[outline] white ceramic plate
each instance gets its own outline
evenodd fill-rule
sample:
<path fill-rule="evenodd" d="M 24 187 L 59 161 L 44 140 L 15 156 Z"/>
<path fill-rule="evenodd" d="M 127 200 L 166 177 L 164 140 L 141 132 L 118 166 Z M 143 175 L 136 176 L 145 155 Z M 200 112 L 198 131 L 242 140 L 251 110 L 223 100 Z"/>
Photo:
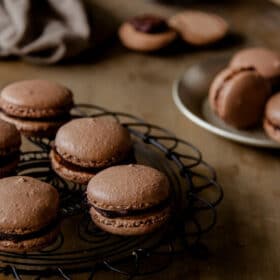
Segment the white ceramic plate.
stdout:
<path fill-rule="evenodd" d="M 239 130 L 227 125 L 213 113 L 209 106 L 207 97 L 209 87 L 215 75 L 226 66 L 229 60 L 229 56 L 220 56 L 203 61 L 188 68 L 179 80 L 175 81 L 173 85 L 173 98 L 175 103 L 178 108 L 186 117 L 199 126 L 215 134 L 228 139 L 245 144 L 255 146 L 269 148 L 280 148 L 280 144 L 275 142 L 267 137 L 261 126 L 255 129 L 245 130 Z"/>

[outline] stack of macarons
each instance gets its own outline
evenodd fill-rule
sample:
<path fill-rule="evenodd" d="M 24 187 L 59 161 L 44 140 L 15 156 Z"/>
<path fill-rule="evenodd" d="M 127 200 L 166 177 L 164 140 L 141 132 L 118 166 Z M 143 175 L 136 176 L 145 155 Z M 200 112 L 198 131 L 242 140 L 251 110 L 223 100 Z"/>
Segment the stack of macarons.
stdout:
<path fill-rule="evenodd" d="M 17 166 L 20 154 L 19 150 L 21 143 L 20 132 L 27 136 L 54 138 L 51 149 L 50 156 L 51 165 L 55 173 L 64 179 L 78 184 L 87 185 L 87 197 L 90 214 L 94 223 L 102 229 L 113 234 L 126 235 L 137 235 L 149 233 L 166 224 L 171 214 L 171 190 L 167 177 L 162 173 L 152 167 L 136 164 L 133 148 L 133 144 L 129 131 L 114 118 L 106 116 L 78 118 L 70 120 L 69 112 L 73 105 L 72 92 L 65 87 L 53 82 L 42 80 L 30 80 L 13 83 L 7 86 L 2 90 L 0 97 L 0 131 L 0 189 L 0 250 L 16 252 L 23 252 L 37 250 L 49 245 L 55 240 L 59 233 L 59 196 L 55 188 L 46 183 L 30 177 L 18 176 L 3 178 L 13 173 Z"/>
<path fill-rule="evenodd" d="M 263 120 L 264 128 L 268 136 L 277 141 L 280 141 L 280 91 L 280 53 L 266 48 L 258 47 L 241 50 L 232 57 L 228 67 L 217 74 L 210 87 L 209 94 L 209 102 L 212 109 L 220 118 L 230 125 L 240 129 L 246 129 L 258 126 Z"/>
<path fill-rule="evenodd" d="M 160 16 L 150 14 L 138 15 L 123 23 L 120 27 L 118 33 L 120 39 L 124 46 L 135 51 L 149 52 L 158 50 L 163 48 L 174 42 L 176 38 L 180 37 L 187 44 L 198 47 L 208 45 L 216 42 L 222 39 L 228 33 L 228 25 L 226 21 L 218 15 L 195 10 L 187 10 L 174 15 L 168 19 L 166 19 Z"/>

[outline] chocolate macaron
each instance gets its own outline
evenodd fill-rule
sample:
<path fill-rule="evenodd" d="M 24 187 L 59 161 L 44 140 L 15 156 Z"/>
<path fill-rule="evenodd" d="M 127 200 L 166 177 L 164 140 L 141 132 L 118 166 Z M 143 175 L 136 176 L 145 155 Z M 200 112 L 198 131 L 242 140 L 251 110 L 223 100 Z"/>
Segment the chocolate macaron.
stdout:
<path fill-rule="evenodd" d="M 268 101 L 265 108 L 265 112 L 263 124 L 265 131 L 269 137 L 278 142 L 280 142 L 280 92 L 271 97 Z"/>
<path fill-rule="evenodd" d="M 132 142 L 128 130 L 115 120 L 109 117 L 97 117 L 95 118 L 83 118 L 72 120 L 60 128 L 57 133 L 50 156 L 53 169 L 58 175 L 67 180 L 82 184 L 87 184 L 92 177 L 98 172 L 103 169 L 113 165 L 131 162 L 133 159 Z"/>
<path fill-rule="evenodd" d="M 91 179 L 87 188 L 87 197 L 90 208 L 90 214 L 94 223 L 103 230 L 113 234 L 124 235 L 139 235 L 149 233 L 164 225 L 169 219 L 171 211 L 171 191 L 167 177 L 162 173 L 154 168 L 142 165 L 132 164 L 111 167 L 101 172 Z"/>
<path fill-rule="evenodd" d="M 177 33 L 168 26 L 164 18 L 154 15 L 140 15 L 142 16 L 137 16 L 123 23 L 120 27 L 118 33 L 120 39 L 124 46 L 130 49 L 137 51 L 147 52 L 154 51 L 161 49 L 170 44 L 177 37 Z"/>
<path fill-rule="evenodd" d="M 270 85 L 268 81 L 264 78 L 253 68 L 227 68 L 218 74 L 211 85 L 209 93 L 209 98 L 210 106 L 217 115 L 227 123 L 238 128 L 248 128 L 254 126 L 261 120 L 265 104 L 271 93 Z"/>
<path fill-rule="evenodd" d="M 53 137 L 59 127 L 69 119 L 69 112 L 73 105 L 72 92 L 65 87 L 54 82 L 43 80 L 26 80 L 13 83 L 7 86 L 1 91 L 0 100 L 0 118 L 15 125 L 19 131 L 28 136 L 45 137 Z"/>
<path fill-rule="evenodd" d="M 270 80 L 274 88 L 280 87 L 280 53 L 266 48 L 256 47 L 254 48 L 248 48 L 240 51 L 235 54 L 230 62 L 230 66 L 235 68 L 246 67 L 253 67 L 264 77 Z"/>
<path fill-rule="evenodd" d="M 59 195 L 55 188 L 48 184 L 30 177 L 16 176 L 0 179 L 0 251 L 22 252 L 38 250 L 43 248 L 51 244 L 55 240 L 59 233 L 59 220 L 58 216 L 59 202 Z"/>
<path fill-rule="evenodd" d="M 19 132 L 14 125 L 6 122 L 2 120 L 0 120 L 0 178 L 7 176 L 13 172 L 16 168 L 18 164 L 20 156 L 21 137 Z"/>
<path fill-rule="evenodd" d="M 221 17 L 215 14 L 194 10 L 187 10 L 174 15 L 168 21 L 168 25 L 175 30 L 180 34 L 183 40 L 192 45 L 201 46 L 206 45 L 217 42 L 223 38 L 227 34 L 228 30 L 228 23 Z"/>

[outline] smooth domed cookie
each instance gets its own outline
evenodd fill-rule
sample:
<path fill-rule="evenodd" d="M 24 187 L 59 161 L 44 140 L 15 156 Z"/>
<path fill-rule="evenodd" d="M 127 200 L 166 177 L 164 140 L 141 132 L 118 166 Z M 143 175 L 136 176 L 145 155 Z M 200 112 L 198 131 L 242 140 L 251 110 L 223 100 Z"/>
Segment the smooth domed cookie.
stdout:
<path fill-rule="evenodd" d="M 180 34 L 183 40 L 190 44 L 198 46 L 207 45 L 215 42 L 223 38 L 227 34 L 228 30 L 228 25 L 226 21 L 221 17 L 215 14 L 194 10 L 187 10 L 174 15 L 168 21 L 168 25 L 175 30 Z"/>
<path fill-rule="evenodd" d="M 66 179 L 77 183 L 86 184 L 96 173 L 105 168 L 114 165 L 133 161 L 132 142 L 128 130 L 112 118 L 106 117 L 99 117 L 95 118 L 83 118 L 70 121 L 59 129 L 54 142 L 54 146 L 50 155 L 53 168 L 57 174 Z"/>
<path fill-rule="evenodd" d="M 59 232 L 59 220 L 58 216 L 59 202 L 59 195 L 55 188 L 48 184 L 30 177 L 20 176 L 17 176 L 0 179 L 0 250 L 4 251 L 21 252 L 32 251 L 41 249 L 51 244 L 56 238 Z"/>
<path fill-rule="evenodd" d="M 159 16 L 151 15 L 141 15 L 143 16 L 138 16 L 131 19 L 121 25 L 118 32 L 121 41 L 123 45 L 130 49 L 137 51 L 147 52 L 154 51 L 161 49 L 170 44 L 177 36 L 176 32 L 168 27 L 165 20 Z"/>
<path fill-rule="evenodd" d="M 15 126 L 2 120 L 0 120 L 0 178 L 6 176 L 10 174 L 15 170 L 17 166 L 19 161 L 20 153 L 21 139 L 19 131 L 17 130 Z"/>
<path fill-rule="evenodd" d="M 268 101 L 265 108 L 265 112 L 263 124 L 265 131 L 269 137 L 278 142 L 280 142 L 280 92 L 271 97 Z"/>
<path fill-rule="evenodd" d="M 159 171 L 151 167 L 140 165 L 131 164 L 129 165 L 115 166 L 104 170 L 91 179 L 87 188 L 87 196 L 90 207 L 90 213 L 94 223 L 104 230 L 114 234 L 125 235 L 137 235 L 149 233 L 157 229 L 166 223 L 170 216 L 171 206 L 171 191 L 167 177 Z"/>
<path fill-rule="evenodd" d="M 235 68 L 246 67 L 253 67 L 264 77 L 270 80 L 273 85 L 280 85 L 280 54 L 275 51 L 266 48 L 256 47 L 254 48 L 250 48 L 244 49 L 236 53 L 233 57 L 230 62 L 230 66 Z"/>
<path fill-rule="evenodd" d="M 43 80 L 26 80 L 13 83 L 2 89 L 0 97 L 0 107 L 2 111 L 0 114 L 0 118 L 13 124 L 24 134 L 28 136 L 48 137 L 52 137 L 60 126 L 69 118 L 69 112 L 73 105 L 73 99 L 71 91 L 65 87 L 54 82 Z"/>
<path fill-rule="evenodd" d="M 227 123 L 238 128 L 246 128 L 254 126 L 261 120 L 265 104 L 271 94 L 270 83 L 264 78 L 253 68 L 241 68 L 237 69 L 227 68 L 219 73 L 215 78 L 211 85 L 209 93 L 209 98 L 210 106 L 217 115 Z"/>

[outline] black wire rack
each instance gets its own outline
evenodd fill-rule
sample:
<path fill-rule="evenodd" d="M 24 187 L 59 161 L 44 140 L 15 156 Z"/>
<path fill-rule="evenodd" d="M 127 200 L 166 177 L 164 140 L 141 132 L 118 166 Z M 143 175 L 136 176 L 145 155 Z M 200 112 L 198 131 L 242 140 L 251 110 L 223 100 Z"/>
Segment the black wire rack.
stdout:
<path fill-rule="evenodd" d="M 107 273 L 117 273 L 129 280 L 136 276 L 153 274 L 167 268 L 176 254 L 187 253 L 203 256 L 207 251 L 200 241 L 202 236 L 213 228 L 217 219 L 216 208 L 223 198 L 223 190 L 217 182 L 215 170 L 203 160 L 200 151 L 193 145 L 183 140 L 177 138 L 174 134 L 163 128 L 147 123 L 141 119 L 130 114 L 119 112 L 113 112 L 97 106 L 88 104 L 81 104 L 75 106 L 71 113 L 72 118 L 109 116 L 114 118 L 128 129 L 133 138 L 135 155 L 137 162 L 150 165 L 163 171 L 168 177 L 173 190 L 174 214 L 170 223 L 160 230 L 151 234 L 135 237 L 125 237 L 112 235 L 101 230 L 92 223 L 88 214 L 84 191 L 85 186 L 67 182 L 55 174 L 51 168 L 48 155 L 51 148 L 51 141 L 47 139 L 28 138 L 36 147 L 36 151 L 22 152 L 17 174 L 35 177 L 52 184 L 59 192 L 61 200 L 61 205 L 60 209 L 63 220 L 61 233 L 54 244 L 40 252 L 36 252 L 20 254 L 0 252 L 0 274 L 11 275 L 16 279 L 22 279 L 25 275 L 33 276 L 37 279 L 53 276 L 64 279 L 70 279 L 75 274 L 84 273 L 88 279 L 94 279 L 96 273 L 102 270 Z"/>

